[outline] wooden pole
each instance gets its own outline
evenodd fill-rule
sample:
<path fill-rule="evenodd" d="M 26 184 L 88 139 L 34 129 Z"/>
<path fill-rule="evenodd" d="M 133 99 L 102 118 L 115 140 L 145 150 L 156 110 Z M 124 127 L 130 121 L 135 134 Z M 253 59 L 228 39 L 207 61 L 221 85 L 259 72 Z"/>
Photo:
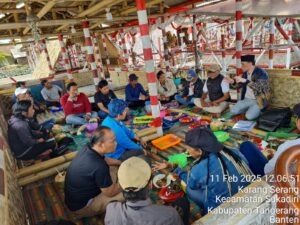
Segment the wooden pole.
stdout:
<path fill-rule="evenodd" d="M 145 69 L 147 77 L 151 106 L 152 115 L 154 119 L 153 123 L 157 130 L 157 134 L 161 136 L 162 134 L 163 136 L 162 122 L 161 122 L 157 88 L 153 57 L 150 37 L 149 34 L 148 15 L 147 17 L 146 5 L 145 0 L 136 0 L 136 6 L 138 17 L 140 31 L 143 48 L 145 65 Z"/>
<path fill-rule="evenodd" d="M 90 64 L 91 70 L 93 75 L 94 83 L 96 90 L 98 90 L 99 77 L 97 68 L 94 55 L 94 50 L 92 42 L 92 40 L 89 28 L 89 23 L 88 21 L 84 21 L 82 25 L 83 26 L 83 30 L 85 41 L 85 45 L 87 52 L 88 60 Z"/>
<path fill-rule="evenodd" d="M 292 47 L 288 47 L 287 49 L 286 60 L 286 69 L 289 69 L 291 64 L 291 53 Z M 292 40 L 293 25 L 294 23 L 293 19 L 289 19 L 288 30 L 288 36 L 289 40 Z"/>
<path fill-rule="evenodd" d="M 70 63 L 67 52 L 63 39 L 63 35 L 58 35 L 58 39 L 60 44 L 62 57 L 65 69 L 66 69 L 68 75 L 68 79 L 71 81 L 73 81 L 73 77 Z"/>
<path fill-rule="evenodd" d="M 165 19 L 166 18 L 162 17 L 162 34 L 163 42 L 164 58 L 164 62 L 166 69 L 168 66 L 168 68 L 170 67 L 169 56 L 168 48 L 167 43 L 167 39 L 165 27 Z"/>
<path fill-rule="evenodd" d="M 269 43 L 270 41 L 269 50 L 269 68 L 272 69 L 273 69 L 274 62 L 273 64 L 274 51 L 273 47 L 274 43 L 275 27 L 275 18 L 271 18 L 270 21 L 270 30 Z"/>
<path fill-rule="evenodd" d="M 200 69 L 200 58 L 198 54 L 197 43 L 197 35 L 196 20 L 196 15 L 193 15 L 193 20 L 192 31 L 193 43 L 194 47 L 195 61 L 195 67 L 196 69 Z"/>

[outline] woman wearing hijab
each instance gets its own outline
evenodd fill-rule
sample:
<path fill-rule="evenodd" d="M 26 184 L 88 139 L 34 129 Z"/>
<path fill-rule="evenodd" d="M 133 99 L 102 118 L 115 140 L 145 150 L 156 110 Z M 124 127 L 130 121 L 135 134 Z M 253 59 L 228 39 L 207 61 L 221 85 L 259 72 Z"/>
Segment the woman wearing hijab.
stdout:
<path fill-rule="evenodd" d="M 221 199 L 230 197 L 249 184 L 246 179 L 242 180 L 248 175 L 251 175 L 252 173 L 248 166 L 248 162 L 240 152 L 236 150 L 230 150 L 217 141 L 216 137 L 210 129 L 201 127 L 197 127 L 189 131 L 186 135 L 186 144 L 192 147 L 188 149 L 190 154 L 195 160 L 188 172 L 176 167 L 177 165 L 166 163 L 158 163 L 154 166 L 154 170 L 160 170 L 168 167 L 177 168 L 174 172 L 178 174 L 181 179 L 187 183 L 187 196 L 194 201 L 197 205 L 203 209 L 203 214 L 207 214 L 209 210 L 212 210 L 221 204 Z M 234 181 L 230 180 L 235 177 Z"/>

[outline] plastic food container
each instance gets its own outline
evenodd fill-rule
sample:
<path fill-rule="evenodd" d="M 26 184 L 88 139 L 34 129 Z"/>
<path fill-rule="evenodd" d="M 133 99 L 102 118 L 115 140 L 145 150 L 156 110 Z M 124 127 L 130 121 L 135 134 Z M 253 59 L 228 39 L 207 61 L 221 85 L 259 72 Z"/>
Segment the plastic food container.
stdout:
<path fill-rule="evenodd" d="M 183 153 L 179 153 L 181 154 L 178 154 L 171 156 L 168 158 L 168 162 L 172 163 L 176 163 L 178 164 L 180 168 L 185 168 L 187 165 L 187 158 L 185 154 Z"/>
<path fill-rule="evenodd" d="M 51 107 L 49 108 L 50 112 L 54 113 L 57 112 L 61 111 L 64 109 L 61 107 Z"/>
<path fill-rule="evenodd" d="M 152 141 L 152 144 L 157 148 L 161 150 L 165 150 L 170 147 L 174 146 L 180 143 L 181 141 L 182 140 L 178 137 L 172 134 L 169 134 Z"/>
<path fill-rule="evenodd" d="M 214 134 L 217 138 L 218 141 L 222 143 L 223 142 L 227 141 L 230 137 L 229 133 L 222 131 L 216 131 L 218 132 L 214 132 Z"/>

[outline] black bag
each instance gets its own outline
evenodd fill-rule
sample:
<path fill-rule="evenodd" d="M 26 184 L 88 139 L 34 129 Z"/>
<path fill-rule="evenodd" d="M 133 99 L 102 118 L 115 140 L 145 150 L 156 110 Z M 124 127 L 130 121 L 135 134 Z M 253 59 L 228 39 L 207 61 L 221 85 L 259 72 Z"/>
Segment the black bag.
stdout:
<path fill-rule="evenodd" d="M 270 109 L 263 113 L 258 120 L 258 128 L 262 129 L 263 130 L 272 132 L 276 130 L 277 128 L 282 127 L 289 127 L 290 125 L 292 114 L 292 112 L 290 108 L 273 108 L 275 109 Z"/>

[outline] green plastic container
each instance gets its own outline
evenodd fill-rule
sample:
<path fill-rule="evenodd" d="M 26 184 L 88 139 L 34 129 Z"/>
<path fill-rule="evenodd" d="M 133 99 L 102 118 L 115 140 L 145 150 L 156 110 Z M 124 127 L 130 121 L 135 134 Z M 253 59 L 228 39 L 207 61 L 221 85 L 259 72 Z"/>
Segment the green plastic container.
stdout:
<path fill-rule="evenodd" d="M 270 137 L 274 137 L 287 139 L 290 138 L 296 138 L 300 136 L 299 134 L 286 133 L 276 132 L 268 132 L 265 138 L 266 142 L 269 138 Z"/>
<path fill-rule="evenodd" d="M 222 131 L 216 131 L 218 132 L 214 132 L 214 134 L 217 138 L 218 141 L 222 143 L 228 140 L 230 137 L 229 133 Z"/>
<path fill-rule="evenodd" d="M 178 154 L 171 156 L 168 158 L 168 162 L 172 163 L 176 163 L 180 166 L 179 167 L 183 169 L 184 168 L 187 166 L 187 156 L 183 153 L 179 153 L 181 154 Z"/>

